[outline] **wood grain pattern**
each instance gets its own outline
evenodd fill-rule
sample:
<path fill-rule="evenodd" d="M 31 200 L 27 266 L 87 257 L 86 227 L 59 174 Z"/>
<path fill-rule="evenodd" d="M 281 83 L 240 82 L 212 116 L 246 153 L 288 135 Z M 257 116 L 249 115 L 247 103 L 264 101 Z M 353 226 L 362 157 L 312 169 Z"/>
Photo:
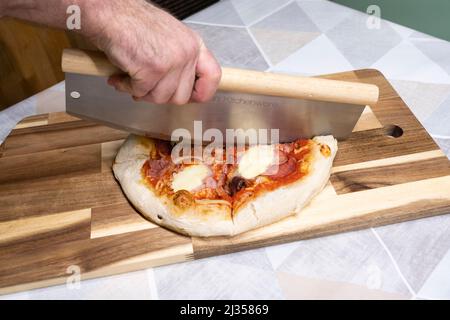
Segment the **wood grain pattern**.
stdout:
<path fill-rule="evenodd" d="M 101 171 L 101 164 L 98 160 L 101 156 L 101 145 L 97 144 L 91 144 L 68 148 L 62 148 L 46 151 L 22 155 L 0 157 L 0 182 L 16 182 L 22 180 L 28 180 L 43 177 L 62 175 L 67 175 L 72 173 L 81 174 L 97 173 Z"/>
<path fill-rule="evenodd" d="M 87 174 L 81 174 L 78 176 L 63 177 L 55 176 L 23 181 L 2 183 L 0 190 L 0 197 L 2 205 L 0 208 L 0 221 L 7 221 L 26 217 L 44 215 L 73 210 L 77 210 L 127 202 L 119 186 L 110 171 L 105 173 Z"/>
<path fill-rule="evenodd" d="M 314 199 L 300 214 L 286 219 L 277 223 L 230 238 L 223 237 L 209 238 L 193 238 L 195 258 L 201 258 L 214 255 L 244 250 L 269 244 L 276 244 L 346 231 L 353 230 L 409 220 L 437 214 L 450 213 L 450 175 L 447 176 L 363 191 L 344 194 L 333 198 L 327 197 L 325 201 L 319 198 Z"/>
<path fill-rule="evenodd" d="M 95 208 L 92 210 L 91 231 L 91 238 L 96 238 L 136 231 L 149 229 L 158 227 L 144 218 L 131 206 L 127 203 L 121 203 L 121 204 Z"/>
<path fill-rule="evenodd" d="M 64 148 L 79 146 L 123 139 L 128 135 L 128 133 L 89 122 L 85 121 L 75 121 L 73 122 L 65 122 L 52 124 L 45 126 L 40 126 L 15 130 L 11 134 L 8 139 L 4 141 L 4 150 L 1 155 L 2 157 L 16 155 L 21 155 Z"/>
<path fill-rule="evenodd" d="M 75 241 L 68 243 L 54 245 L 33 253 L 25 255 L 17 248 L 11 249 L 7 252 L 0 252 L 0 261 L 9 261 L 0 265 L 0 288 L 18 285 L 17 276 L 20 269 L 20 282 L 33 282 L 51 279 L 60 279 L 59 283 L 63 283 L 68 275 L 68 267 L 77 266 L 85 277 L 89 277 L 89 273 L 98 271 L 111 265 L 114 270 L 114 274 L 122 270 L 131 271 L 137 264 L 138 268 L 145 261 L 152 263 L 155 253 L 161 253 L 157 258 L 162 262 L 166 259 L 171 262 L 178 259 L 184 261 L 189 260 L 192 255 L 192 246 L 189 238 L 176 235 L 161 228 L 135 232 L 132 237 L 127 234 L 101 238 Z M 173 251 L 177 253 L 174 260 Z M 0 289 L 0 293 L 4 290 Z"/>
<path fill-rule="evenodd" d="M 415 161 L 413 165 L 409 162 L 370 168 L 366 168 L 335 173 L 331 177 L 331 181 L 337 193 L 340 194 L 365 190 L 394 185 L 436 177 L 440 177 L 446 175 L 450 170 L 450 162 L 446 156 L 442 156 L 438 158 L 427 159 L 420 161 Z"/>
<path fill-rule="evenodd" d="M 23 254 L 30 252 L 31 253 L 38 248 L 43 248 L 82 239 L 90 239 L 91 209 L 83 209 L 82 210 L 58 213 L 43 216 L 33 217 L 3 222 L 0 222 L 0 251 L 4 254 L 13 251 L 19 251 Z"/>
<path fill-rule="evenodd" d="M 152 266 L 178 262 L 264 246 L 441 214 L 450 213 L 450 167 L 447 159 L 382 75 L 373 69 L 326 76 L 328 78 L 371 83 L 379 86 L 381 95 L 379 103 L 366 109 L 353 133 L 348 140 L 340 142 L 338 155 L 333 167 L 331 180 L 323 191 L 298 215 L 268 226 L 235 237 L 193 238 L 182 236 L 150 223 L 137 213 L 124 196 L 111 171 L 111 165 L 116 153 L 127 133 L 68 116 L 62 113 L 37 116 L 23 121 L 0 148 L 0 293 L 10 292 L 51 285 L 65 282 L 68 276 L 67 268 L 74 264 L 80 267 L 83 279 L 129 271 Z"/>

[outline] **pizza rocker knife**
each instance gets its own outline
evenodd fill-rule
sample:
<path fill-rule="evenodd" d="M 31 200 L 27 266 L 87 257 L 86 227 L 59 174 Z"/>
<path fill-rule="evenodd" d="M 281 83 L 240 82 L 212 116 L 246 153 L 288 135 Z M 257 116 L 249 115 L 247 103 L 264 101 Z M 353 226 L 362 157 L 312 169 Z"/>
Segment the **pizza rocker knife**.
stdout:
<path fill-rule="evenodd" d="M 204 103 L 192 103 L 185 105 L 159 105 L 136 101 L 128 94 L 119 92 L 107 84 L 107 77 L 123 72 L 108 61 L 102 52 L 67 49 L 63 51 L 62 68 L 66 75 L 66 111 L 72 115 L 136 134 L 161 139 L 170 140 L 175 129 L 183 129 L 194 142 L 205 142 L 203 133 L 210 129 L 217 129 L 226 137 L 227 130 L 234 129 L 244 135 L 248 134 L 248 128 L 259 132 L 268 132 L 273 129 L 278 129 L 279 142 L 289 142 L 297 139 L 330 134 L 339 139 L 344 139 L 350 135 L 366 105 L 377 104 L 380 91 L 376 85 L 305 77 L 229 68 L 222 68 L 222 78 L 217 93 L 211 101 Z"/>

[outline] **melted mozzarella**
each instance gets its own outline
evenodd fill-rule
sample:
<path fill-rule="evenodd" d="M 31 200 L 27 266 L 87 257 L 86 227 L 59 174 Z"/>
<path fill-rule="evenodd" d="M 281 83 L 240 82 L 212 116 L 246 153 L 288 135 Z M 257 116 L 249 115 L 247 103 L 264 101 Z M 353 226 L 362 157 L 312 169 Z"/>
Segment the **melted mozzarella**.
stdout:
<path fill-rule="evenodd" d="M 185 168 L 181 171 L 175 174 L 172 184 L 172 189 L 176 192 L 180 190 L 184 190 L 191 191 L 198 188 L 203 184 L 203 180 L 211 174 L 210 169 L 205 165 L 201 164 L 199 165 L 192 165 Z"/>
<path fill-rule="evenodd" d="M 276 162 L 276 156 L 275 147 L 272 145 L 259 145 L 251 147 L 246 151 L 242 157 L 239 162 L 238 168 L 238 172 L 243 178 L 247 179 L 251 179 L 255 177 L 264 173 L 270 166 Z"/>

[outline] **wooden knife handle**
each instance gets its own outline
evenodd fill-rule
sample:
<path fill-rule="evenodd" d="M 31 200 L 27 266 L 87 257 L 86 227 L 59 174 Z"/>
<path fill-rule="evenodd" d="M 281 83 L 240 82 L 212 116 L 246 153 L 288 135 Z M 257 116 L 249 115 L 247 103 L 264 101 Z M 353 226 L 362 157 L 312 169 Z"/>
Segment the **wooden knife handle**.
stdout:
<path fill-rule="evenodd" d="M 296 76 L 230 68 L 222 68 L 222 77 L 218 90 L 246 93 L 279 96 L 300 99 L 335 102 L 364 105 L 372 105 L 377 103 L 379 96 L 379 89 L 376 85 L 370 84 L 324 79 L 308 77 Z M 66 72 L 98 76 L 109 76 L 124 73 L 111 63 L 102 52 L 94 51 L 85 51 L 74 49 L 65 49 L 62 58 L 62 70 Z"/>

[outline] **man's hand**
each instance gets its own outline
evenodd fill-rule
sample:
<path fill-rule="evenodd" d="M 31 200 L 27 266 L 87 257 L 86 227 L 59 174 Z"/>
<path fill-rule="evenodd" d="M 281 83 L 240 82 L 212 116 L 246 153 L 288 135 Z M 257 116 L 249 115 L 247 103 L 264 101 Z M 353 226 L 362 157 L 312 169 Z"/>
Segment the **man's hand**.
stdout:
<path fill-rule="evenodd" d="M 130 76 L 114 76 L 109 79 L 109 83 L 114 86 L 117 90 L 130 93 L 136 100 L 143 100 L 160 104 L 165 103 L 184 104 L 190 101 L 203 102 L 209 100 L 214 94 L 220 81 L 221 73 L 220 67 L 213 56 L 196 33 L 167 13 L 142 0 L 109 1 L 102 5 L 101 11 L 95 10 L 95 19 L 92 23 L 98 33 L 89 34 L 89 38 L 102 50 L 107 54 L 110 60 Z"/>
<path fill-rule="evenodd" d="M 212 98 L 218 86 L 221 76 L 221 68 L 211 53 L 197 34 L 169 14 L 143 0 L 119 0 L 115 1 L 97 0 L 29 0 L 25 1 L 1 0 L 5 5 L 2 11 L 7 15 L 62 28 L 65 27 L 66 12 L 68 5 L 77 4 L 81 9 L 81 33 L 107 54 L 110 60 L 129 75 L 124 77 L 114 76 L 108 82 L 118 90 L 130 93 L 134 98 L 160 104 L 165 103 L 184 104 L 190 101 L 203 102 Z"/>

